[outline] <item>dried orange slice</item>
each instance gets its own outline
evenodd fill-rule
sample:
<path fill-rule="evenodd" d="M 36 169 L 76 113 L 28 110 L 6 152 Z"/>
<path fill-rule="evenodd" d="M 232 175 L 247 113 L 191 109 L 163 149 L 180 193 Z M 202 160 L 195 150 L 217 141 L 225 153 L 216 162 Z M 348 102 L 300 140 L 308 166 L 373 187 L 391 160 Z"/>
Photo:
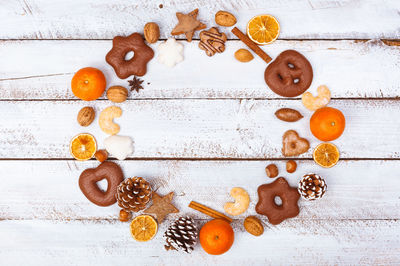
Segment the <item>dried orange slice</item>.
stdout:
<path fill-rule="evenodd" d="M 251 40 L 260 45 L 263 45 L 271 43 L 277 39 L 279 35 L 280 31 L 280 26 L 276 18 L 270 15 L 259 15 L 254 17 L 248 22 L 247 27 L 247 34 Z"/>
<path fill-rule="evenodd" d="M 323 167 L 328 168 L 333 167 L 338 162 L 339 158 L 339 152 L 338 148 L 334 145 L 330 143 L 321 143 L 314 149 L 313 156 L 314 161 L 319 165 Z"/>
<path fill-rule="evenodd" d="M 151 240 L 156 234 L 158 229 L 158 225 L 156 221 L 152 216 L 148 215 L 140 215 L 133 219 L 130 226 L 130 229 L 132 237 L 137 241 L 143 242 Z"/>
<path fill-rule="evenodd" d="M 83 133 L 76 136 L 71 140 L 70 147 L 70 152 L 73 157 L 78 160 L 83 161 L 88 160 L 93 157 L 93 156 L 96 152 L 97 148 L 97 144 L 95 138 L 91 134 Z"/>

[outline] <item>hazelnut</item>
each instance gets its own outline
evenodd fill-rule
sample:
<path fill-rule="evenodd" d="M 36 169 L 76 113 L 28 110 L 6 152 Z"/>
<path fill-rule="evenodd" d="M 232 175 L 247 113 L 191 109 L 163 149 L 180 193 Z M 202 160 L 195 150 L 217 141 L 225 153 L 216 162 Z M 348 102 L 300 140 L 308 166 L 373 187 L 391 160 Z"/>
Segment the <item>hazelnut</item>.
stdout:
<path fill-rule="evenodd" d="M 288 162 L 287 160 L 286 166 L 286 170 L 288 173 L 292 173 L 296 171 L 297 167 L 297 163 L 295 161 L 291 160 L 289 160 Z"/>
<path fill-rule="evenodd" d="M 122 222 L 128 222 L 131 218 L 131 213 L 126 211 L 122 209 L 121 208 L 119 215 L 119 220 Z"/>
<path fill-rule="evenodd" d="M 93 108 L 91 107 L 83 107 L 79 112 L 77 118 L 77 120 L 80 125 L 85 127 L 90 125 L 93 121 L 95 117 L 95 112 Z"/>
<path fill-rule="evenodd" d="M 266 173 L 269 178 L 274 178 L 278 176 L 279 172 L 277 166 L 274 164 L 269 164 L 265 169 Z"/>
<path fill-rule="evenodd" d="M 106 150 L 102 149 L 103 150 L 99 150 L 94 154 L 96 155 L 94 155 L 97 160 L 102 163 L 103 162 L 106 160 L 107 160 L 108 156 L 108 152 Z"/>

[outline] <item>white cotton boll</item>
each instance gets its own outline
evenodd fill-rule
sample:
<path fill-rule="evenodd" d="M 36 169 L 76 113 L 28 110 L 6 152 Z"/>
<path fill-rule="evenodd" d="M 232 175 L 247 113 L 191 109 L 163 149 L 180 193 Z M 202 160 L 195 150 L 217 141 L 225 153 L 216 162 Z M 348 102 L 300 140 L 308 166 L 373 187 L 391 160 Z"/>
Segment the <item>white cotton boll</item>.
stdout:
<path fill-rule="evenodd" d="M 119 160 L 123 160 L 131 154 L 132 154 L 134 150 L 133 147 L 133 142 L 131 138 L 127 136 L 112 135 L 105 139 L 104 142 L 105 147 L 108 153 L 115 157 Z"/>
<path fill-rule="evenodd" d="M 158 56 L 157 58 L 159 62 L 169 67 L 173 67 L 184 59 L 183 54 L 183 45 L 179 43 L 173 38 L 169 38 L 168 40 L 162 43 L 158 46 Z"/>

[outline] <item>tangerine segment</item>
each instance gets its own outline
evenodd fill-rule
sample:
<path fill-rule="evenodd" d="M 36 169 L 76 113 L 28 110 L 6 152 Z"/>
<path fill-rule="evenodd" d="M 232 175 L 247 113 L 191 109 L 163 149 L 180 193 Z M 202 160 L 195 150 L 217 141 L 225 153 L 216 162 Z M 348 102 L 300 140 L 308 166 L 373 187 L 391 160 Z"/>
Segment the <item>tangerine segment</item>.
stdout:
<path fill-rule="evenodd" d="M 97 144 L 95 138 L 90 134 L 85 133 L 81 133 L 73 138 L 71 141 L 70 146 L 70 152 L 73 157 L 78 160 L 83 161 L 88 160 L 93 157 L 97 150 Z"/>
<path fill-rule="evenodd" d="M 328 168 L 333 167 L 338 162 L 340 154 L 338 149 L 334 144 L 328 143 L 321 143 L 314 149 L 313 156 L 314 161 L 319 165 L 323 167 Z"/>
<path fill-rule="evenodd" d="M 251 40 L 260 45 L 268 44 L 276 40 L 279 35 L 280 31 L 280 26 L 276 18 L 270 15 L 260 15 L 254 17 L 248 22 L 247 27 L 247 34 Z"/>
<path fill-rule="evenodd" d="M 156 234 L 158 229 L 158 225 L 156 221 L 152 216 L 148 215 L 141 215 L 139 216 L 138 216 L 131 222 L 130 229 L 132 237 L 137 241 L 142 242 L 148 241 L 152 239 Z"/>

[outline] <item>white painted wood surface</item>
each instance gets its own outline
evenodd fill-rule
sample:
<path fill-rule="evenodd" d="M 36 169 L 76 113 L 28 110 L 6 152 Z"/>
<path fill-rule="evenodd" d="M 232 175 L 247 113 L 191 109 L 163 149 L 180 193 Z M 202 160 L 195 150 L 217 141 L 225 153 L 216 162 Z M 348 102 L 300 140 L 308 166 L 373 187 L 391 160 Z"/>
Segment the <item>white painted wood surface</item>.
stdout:
<path fill-rule="evenodd" d="M 105 56 L 111 47 L 111 41 L 9 41 L 0 43 L 0 58 L 8 64 L 0 64 L 0 98 L 5 99 L 76 99 L 70 89 L 70 80 L 75 72 L 84 66 L 94 66 L 104 71 L 109 85 L 128 85 L 128 83 L 117 78 L 112 68 L 105 61 Z M 182 42 L 184 46 L 185 60 L 172 69 L 166 67 L 153 60 L 149 62 L 149 70 L 144 79 L 145 89 L 139 93 L 133 92 L 129 97 L 133 99 L 142 98 L 253 98 L 263 99 L 280 97 L 268 89 L 264 80 L 265 62 L 257 57 L 249 63 L 241 63 L 235 60 L 233 55 L 236 50 L 246 46 L 239 41 L 231 41 L 227 43 L 225 52 L 209 58 L 198 47 L 198 41 L 192 43 Z M 274 58 L 285 49 L 295 49 L 303 53 L 312 62 L 314 77 L 310 91 L 315 92 L 318 85 L 325 84 L 332 90 L 332 97 L 338 98 L 383 97 L 395 97 L 399 95 L 400 86 L 398 80 L 398 73 L 400 58 L 400 46 L 388 46 L 380 41 L 374 40 L 366 42 L 342 41 L 278 41 L 262 48 Z M 152 46 L 157 54 L 157 44 Z"/>
<path fill-rule="evenodd" d="M 0 32 L 0 39 L 110 39 L 119 34 L 129 34 L 133 31 L 141 31 L 146 22 L 155 21 L 161 25 L 161 37 L 166 39 L 177 22 L 175 12 L 189 12 L 195 8 L 200 8 L 199 19 L 210 27 L 215 25 L 214 14 L 221 9 L 233 12 L 238 17 L 238 25 L 244 28 L 250 18 L 259 14 L 271 14 L 277 17 L 281 26 L 280 38 L 293 39 L 322 38 L 326 39 L 353 38 L 359 39 L 382 38 L 398 38 L 400 31 L 400 3 L 396 0 L 379 1 L 375 0 L 333 0 L 329 1 L 321 0 L 238 0 L 234 1 L 224 0 L 196 0 L 192 1 L 180 0 L 173 1 L 151 0 L 126 1 L 122 0 L 111 1 L 103 0 L 92 1 L 88 0 L 53 1 L 49 0 L 2 0 L 0 14 L 2 25 Z M 163 8 L 158 7 L 162 4 Z"/>
<path fill-rule="evenodd" d="M 168 1 L 99 1 L 0 0 L 0 152 L 0 265 L 114 265 L 118 264 L 171 265 L 400 265 L 400 153 L 399 92 L 400 48 L 396 40 L 389 46 L 377 39 L 400 39 L 400 2 L 395 0 L 377 1 L 337 0 L 333 1 L 305 0 Z M 329 105 L 341 109 L 346 116 L 347 126 L 344 135 L 334 143 L 340 148 L 342 160 L 332 169 L 323 169 L 313 163 L 310 152 L 298 158 L 299 167 L 295 174 L 286 174 L 280 150 L 282 132 L 293 128 L 310 141 L 313 149 L 319 142 L 309 133 L 308 122 L 311 113 L 304 108 L 299 99 L 290 100 L 277 97 L 267 88 L 263 79 L 265 63 L 257 58 L 246 65 L 233 60 L 233 52 L 246 46 L 235 40 L 227 41 L 225 53 L 209 58 L 197 47 L 198 41 L 185 44 L 185 61 L 170 70 L 151 60 L 145 80 L 145 91 L 131 93 L 130 100 L 122 104 L 123 116 L 115 121 L 121 125 L 121 134 L 131 136 L 135 142 L 135 152 L 129 160 L 120 162 L 126 176 L 146 176 L 160 193 L 175 192 L 174 202 L 183 214 L 193 216 L 200 227 L 209 218 L 188 208 L 188 202 L 195 200 L 221 211 L 224 203 L 229 200 L 229 189 L 235 186 L 247 188 L 252 200 L 249 210 L 234 220 L 235 244 L 226 255 L 209 257 L 198 244 L 193 255 L 164 251 L 162 235 L 166 228 L 179 215 L 172 215 L 162 224 L 155 239 L 147 243 L 137 243 L 130 237 L 128 224 L 117 221 L 118 206 L 102 208 L 89 203 L 79 190 L 77 183 L 79 175 L 85 168 L 96 166 L 96 161 L 78 162 L 71 159 L 68 149 L 70 138 L 83 131 L 93 133 L 101 145 L 106 135 L 99 130 L 97 121 L 87 129 L 76 124 L 76 113 L 85 105 L 95 106 L 97 113 L 111 102 L 104 100 L 87 103 L 75 99 L 70 90 L 70 79 L 75 71 L 86 66 L 98 67 L 105 72 L 109 85 L 127 85 L 126 81 L 119 80 L 103 59 L 115 35 L 141 31 L 146 22 L 152 20 L 161 24 L 161 38 L 167 38 L 176 21 L 175 11 L 189 11 L 197 5 L 200 9 L 199 18 L 209 26 L 214 25 L 213 16 L 220 9 L 231 11 L 238 17 L 238 27 L 244 29 L 249 18 L 260 13 L 269 13 L 277 17 L 281 25 L 280 40 L 262 48 L 274 58 L 284 49 L 295 49 L 303 53 L 314 66 L 314 79 L 310 91 L 315 93 L 317 85 L 326 84 L 332 91 L 333 100 Z M 315 172 L 325 176 L 329 191 L 321 201 L 311 203 L 301 200 L 301 215 L 272 227 L 264 217 L 266 232 L 257 239 L 245 232 L 242 225 L 244 217 L 255 214 L 256 190 L 259 185 L 271 181 L 265 176 L 264 167 L 273 161 L 284 175 L 294 187 L 303 173 Z M 274 119 L 273 113 L 280 107 L 294 107 L 306 116 L 294 125 Z M 229 38 L 236 38 L 226 28 Z M 362 42 L 354 39 L 374 39 Z"/>
<path fill-rule="evenodd" d="M 130 158 L 255 158 L 259 159 L 270 158 L 282 158 L 282 135 L 289 129 L 297 130 L 300 136 L 309 139 L 312 148 L 322 142 L 313 137 L 309 129 L 309 120 L 312 113 L 304 108 L 300 100 L 166 100 L 160 101 L 148 100 L 126 101 L 119 105 L 123 111 L 122 117 L 114 119 L 121 127 L 120 135 L 132 136 L 135 151 Z M 80 109 L 88 104 L 84 101 L 3 101 L 0 106 L 0 113 L 8 120 L 0 124 L 1 144 L 0 157 L 5 158 L 72 158 L 69 152 L 69 144 L 72 137 L 81 132 L 91 133 L 98 139 L 99 147 L 103 147 L 103 140 L 108 136 L 99 129 L 98 117 L 101 110 L 111 105 L 111 101 L 97 101 L 88 105 L 95 107 L 97 113 L 96 120 L 87 128 L 80 127 L 76 120 L 76 116 Z M 342 136 L 333 142 L 340 148 L 342 158 L 400 158 L 398 135 L 400 124 L 396 120 L 400 115 L 400 106 L 398 100 L 333 100 L 329 105 L 342 110 L 347 120 L 347 126 Z M 274 114 L 276 110 L 285 107 L 295 108 L 305 116 L 297 123 L 289 123 L 278 120 Z M 311 158 L 312 149 L 300 156 L 300 158 Z"/>
<path fill-rule="evenodd" d="M 80 191 L 78 184 L 78 177 L 84 169 L 99 165 L 94 161 L 86 162 L 64 161 L 48 161 L 0 161 L 0 176 L 4 177 L 3 184 L 0 188 L 0 217 L 11 220 L 98 220 L 102 219 L 113 220 L 118 218 L 119 206 L 99 207 L 89 202 Z M 280 171 L 280 176 L 284 176 L 292 186 L 296 186 L 303 174 L 315 172 L 325 177 L 329 190 L 322 200 L 313 202 L 300 201 L 301 213 L 294 220 L 396 219 L 400 219 L 400 183 L 399 178 L 400 164 L 396 161 L 371 160 L 365 161 L 340 161 L 338 165 L 330 170 L 315 166 L 314 161 L 302 160 L 298 161 L 298 170 L 292 174 L 288 174 L 285 169 L 285 161 L 274 161 Z M 256 215 L 254 208 L 257 202 L 257 187 L 262 184 L 272 182 L 265 174 L 265 167 L 272 162 L 264 161 L 179 161 L 174 160 L 164 161 L 142 161 L 125 161 L 120 163 L 126 177 L 141 176 L 147 179 L 161 195 L 174 191 L 176 195 L 173 202 L 181 210 L 180 214 L 168 216 L 170 221 L 182 214 L 188 214 L 198 219 L 208 219 L 204 215 L 187 207 L 190 201 L 195 200 L 223 212 L 223 204 L 231 200 L 229 192 L 232 187 L 237 186 L 245 189 L 250 193 L 251 203 L 249 209 L 242 215 L 235 217 L 242 220 L 249 215 Z M 247 243 L 236 243 L 241 246 Z"/>

